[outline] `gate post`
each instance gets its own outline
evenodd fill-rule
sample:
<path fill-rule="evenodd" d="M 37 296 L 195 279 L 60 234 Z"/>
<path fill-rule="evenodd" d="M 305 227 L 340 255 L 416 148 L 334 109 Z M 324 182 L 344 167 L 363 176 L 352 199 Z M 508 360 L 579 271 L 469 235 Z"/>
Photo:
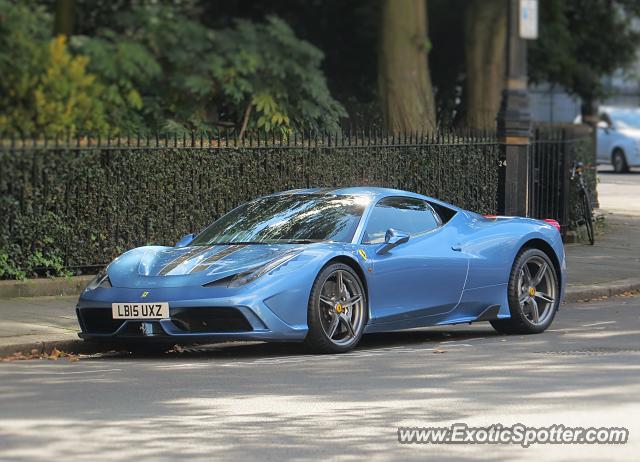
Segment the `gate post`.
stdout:
<path fill-rule="evenodd" d="M 498 139 L 504 143 L 506 166 L 504 174 L 504 215 L 527 216 L 529 204 L 529 153 L 531 130 L 531 118 L 527 85 L 527 48 L 526 41 L 520 37 L 520 25 L 521 13 L 519 0 L 504 0 L 508 7 L 508 24 L 507 47 L 506 80 L 503 92 L 501 105 L 497 117 L 497 129 Z"/>

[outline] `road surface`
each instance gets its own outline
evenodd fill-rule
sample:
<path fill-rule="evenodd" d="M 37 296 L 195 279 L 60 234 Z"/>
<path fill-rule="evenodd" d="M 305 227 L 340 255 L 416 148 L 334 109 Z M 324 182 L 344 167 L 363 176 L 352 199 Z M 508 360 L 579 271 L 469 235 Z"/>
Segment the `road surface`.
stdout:
<path fill-rule="evenodd" d="M 633 169 L 631 172 L 624 174 L 616 174 L 610 166 L 598 166 L 598 189 L 600 208 L 609 212 L 620 213 L 625 215 L 640 216 L 640 168 Z"/>
<path fill-rule="evenodd" d="M 357 350 L 345 355 L 324 356 L 308 355 L 297 345 L 238 344 L 144 358 L 121 355 L 69 362 L 38 360 L 0 364 L 0 460 L 245 460 L 304 460 L 312 457 L 324 460 L 504 460 L 637 460 L 640 446 L 640 297 L 634 296 L 563 306 L 549 332 L 533 336 L 499 336 L 487 325 L 427 329 L 405 333 L 368 336 Z M 442 426 L 460 422 L 473 426 L 504 424 L 629 427 L 629 443 L 615 446 L 539 445 L 525 449 L 515 445 L 400 445 L 397 440 L 397 426 Z"/>

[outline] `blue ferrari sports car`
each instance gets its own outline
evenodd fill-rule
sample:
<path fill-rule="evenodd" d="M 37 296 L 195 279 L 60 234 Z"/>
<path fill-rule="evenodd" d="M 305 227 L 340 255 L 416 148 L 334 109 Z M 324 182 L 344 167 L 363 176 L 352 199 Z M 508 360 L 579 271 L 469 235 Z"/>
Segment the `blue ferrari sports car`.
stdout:
<path fill-rule="evenodd" d="M 185 236 L 174 246 L 144 246 L 127 251 L 101 271 L 81 294 L 76 310 L 84 339 L 101 342 L 125 342 L 138 345 L 200 343 L 227 340 L 301 341 L 317 352 L 343 352 L 352 349 L 366 333 L 409 329 L 428 326 L 489 321 L 498 332 L 524 334 L 543 332 L 551 324 L 563 296 L 566 278 L 564 252 L 557 221 L 515 217 L 483 216 L 419 194 L 391 189 L 360 187 L 354 188 L 293 190 L 262 197 L 235 208 L 196 235 Z"/>

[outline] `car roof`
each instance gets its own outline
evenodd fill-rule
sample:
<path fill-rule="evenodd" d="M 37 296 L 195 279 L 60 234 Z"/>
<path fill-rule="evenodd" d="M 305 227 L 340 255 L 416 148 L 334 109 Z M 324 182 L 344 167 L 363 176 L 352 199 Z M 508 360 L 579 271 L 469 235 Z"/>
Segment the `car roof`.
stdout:
<path fill-rule="evenodd" d="M 369 196 L 374 201 L 387 197 L 396 196 L 411 197 L 425 200 L 436 203 L 441 205 L 458 211 L 462 209 L 453 205 L 433 198 L 416 193 L 392 188 L 374 187 L 365 186 L 365 187 L 322 188 L 295 189 L 272 194 L 270 196 L 292 195 L 301 194 L 314 194 L 332 196 Z"/>
<path fill-rule="evenodd" d="M 640 112 L 640 108 L 636 107 L 622 106 L 600 106 L 598 110 L 599 110 L 599 113 L 629 113 Z"/>

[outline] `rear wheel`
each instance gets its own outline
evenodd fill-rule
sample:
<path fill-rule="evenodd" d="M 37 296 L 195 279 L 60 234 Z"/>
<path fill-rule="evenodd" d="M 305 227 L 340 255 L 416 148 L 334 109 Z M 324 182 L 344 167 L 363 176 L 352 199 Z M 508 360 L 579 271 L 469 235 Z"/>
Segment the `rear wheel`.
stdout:
<path fill-rule="evenodd" d="M 593 213 L 590 200 L 588 195 L 585 191 L 582 195 L 582 205 L 584 217 L 588 238 L 590 245 L 594 245 L 595 240 L 593 220 Z"/>
<path fill-rule="evenodd" d="M 552 322 L 560 302 L 560 291 L 557 270 L 547 255 L 539 249 L 530 249 L 522 250 L 516 258 L 513 266 L 508 285 L 508 298 L 511 318 L 491 321 L 492 326 L 499 332 L 509 334 L 529 334 L 540 333 L 547 329 Z"/>
<path fill-rule="evenodd" d="M 329 265 L 322 270 L 316 279 L 312 288 L 308 308 L 308 333 L 304 343 L 313 351 L 324 353 L 339 353 L 348 351 L 355 347 L 362 337 L 367 318 L 367 304 L 366 295 L 363 284 L 356 272 L 350 266 L 340 263 Z"/>
<path fill-rule="evenodd" d="M 613 153 L 612 158 L 612 164 L 616 173 L 628 173 L 629 169 L 624 152 L 620 149 L 616 149 Z"/>

